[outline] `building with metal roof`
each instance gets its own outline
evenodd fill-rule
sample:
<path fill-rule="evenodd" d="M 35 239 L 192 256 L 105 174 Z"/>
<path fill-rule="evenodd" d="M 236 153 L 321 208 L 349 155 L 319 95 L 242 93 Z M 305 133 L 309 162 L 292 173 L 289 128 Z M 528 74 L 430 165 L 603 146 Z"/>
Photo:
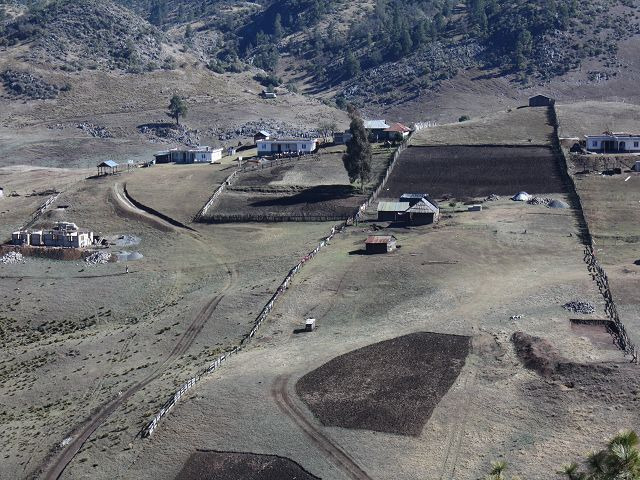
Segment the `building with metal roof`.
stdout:
<path fill-rule="evenodd" d="M 387 124 L 385 120 L 381 119 L 379 120 L 364 120 L 364 128 L 367 130 L 379 130 L 383 131 L 391 126 Z"/>
<path fill-rule="evenodd" d="M 367 254 L 389 253 L 397 248 L 397 240 L 395 236 L 391 235 L 372 235 L 367 238 L 365 242 L 366 250 Z"/>
<path fill-rule="evenodd" d="M 106 160 L 97 165 L 98 172 L 98 176 L 103 175 L 114 174 L 118 172 L 119 164 L 113 160 Z"/>
<path fill-rule="evenodd" d="M 378 218 L 379 221 L 399 221 L 403 215 L 412 205 L 408 202 L 386 201 L 380 201 L 377 208 Z"/>

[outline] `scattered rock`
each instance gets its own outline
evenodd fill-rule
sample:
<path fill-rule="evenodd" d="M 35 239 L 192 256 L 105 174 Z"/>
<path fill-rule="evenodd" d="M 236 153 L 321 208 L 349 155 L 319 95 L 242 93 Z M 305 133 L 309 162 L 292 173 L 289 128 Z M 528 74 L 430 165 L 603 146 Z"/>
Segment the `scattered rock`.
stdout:
<path fill-rule="evenodd" d="M 33 100 L 53 99 L 57 97 L 61 89 L 56 85 L 48 83 L 41 78 L 31 73 L 23 71 L 7 70 L 0 74 L 0 78 L 7 93 L 14 98 L 21 98 Z"/>
<path fill-rule="evenodd" d="M 590 314 L 594 313 L 596 309 L 594 305 L 589 302 L 585 301 L 572 301 L 563 305 L 563 308 L 567 310 L 575 313 L 584 314 Z"/>
<path fill-rule="evenodd" d="M 98 265 L 105 264 L 111 261 L 111 254 L 107 252 L 95 252 L 85 258 L 85 262 L 89 265 L 93 266 Z"/>
<path fill-rule="evenodd" d="M 75 126 L 83 131 L 94 138 L 113 138 L 113 136 L 106 127 L 93 124 L 89 123 L 80 123 Z"/>
<path fill-rule="evenodd" d="M 22 253 L 13 251 L 11 251 L 0 257 L 0 263 L 3 264 L 14 264 L 25 263 L 24 257 L 23 257 Z"/>
<path fill-rule="evenodd" d="M 535 197 L 535 196 L 530 199 L 527 203 L 533 205 L 544 205 L 546 206 L 550 204 L 553 200 L 553 199 L 546 197 Z"/>
<path fill-rule="evenodd" d="M 179 125 L 171 123 L 153 123 L 138 126 L 138 131 L 146 136 L 153 143 L 180 143 L 189 147 L 196 147 L 200 146 L 200 136 L 198 130 L 191 130 L 184 125 Z"/>
<path fill-rule="evenodd" d="M 486 197 L 485 201 L 496 201 L 500 200 L 500 196 L 499 196 L 496 194 L 492 194 L 487 197 Z"/>

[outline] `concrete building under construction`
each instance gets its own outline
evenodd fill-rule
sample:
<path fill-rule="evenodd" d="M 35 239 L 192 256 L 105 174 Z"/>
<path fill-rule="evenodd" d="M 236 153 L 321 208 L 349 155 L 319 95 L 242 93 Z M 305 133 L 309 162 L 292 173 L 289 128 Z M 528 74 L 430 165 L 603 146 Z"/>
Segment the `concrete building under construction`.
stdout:
<path fill-rule="evenodd" d="M 21 230 L 12 233 L 12 244 L 22 246 L 47 247 L 82 248 L 92 246 L 94 239 L 94 233 L 88 230 L 80 229 L 76 224 L 68 222 L 57 222 L 52 229 L 32 230 Z"/>

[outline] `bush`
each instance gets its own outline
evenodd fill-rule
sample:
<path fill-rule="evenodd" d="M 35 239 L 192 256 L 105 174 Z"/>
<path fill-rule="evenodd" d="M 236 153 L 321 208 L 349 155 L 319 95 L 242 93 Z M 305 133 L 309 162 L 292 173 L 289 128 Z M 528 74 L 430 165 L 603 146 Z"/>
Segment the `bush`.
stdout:
<path fill-rule="evenodd" d="M 467 115 L 463 115 L 459 117 L 458 121 L 461 122 L 469 121 L 470 119 L 471 118 Z"/>

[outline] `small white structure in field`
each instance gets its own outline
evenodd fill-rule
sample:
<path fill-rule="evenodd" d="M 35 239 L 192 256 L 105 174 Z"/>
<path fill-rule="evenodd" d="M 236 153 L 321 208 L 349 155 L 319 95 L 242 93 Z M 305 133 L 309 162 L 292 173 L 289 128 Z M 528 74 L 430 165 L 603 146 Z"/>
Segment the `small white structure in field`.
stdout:
<path fill-rule="evenodd" d="M 514 201 L 522 201 L 527 202 L 531 200 L 532 196 L 526 192 L 522 191 L 513 196 L 512 199 Z"/>
<path fill-rule="evenodd" d="M 4 191 L 2 187 L 0 187 L 0 198 L 4 197 Z"/>
<path fill-rule="evenodd" d="M 469 212 L 482 211 L 482 205 L 478 204 L 474 205 L 472 205 L 468 207 L 468 210 Z"/>
<path fill-rule="evenodd" d="M 310 318 L 306 320 L 305 325 L 305 331 L 310 332 L 314 331 L 316 327 L 316 319 L 314 318 Z"/>

